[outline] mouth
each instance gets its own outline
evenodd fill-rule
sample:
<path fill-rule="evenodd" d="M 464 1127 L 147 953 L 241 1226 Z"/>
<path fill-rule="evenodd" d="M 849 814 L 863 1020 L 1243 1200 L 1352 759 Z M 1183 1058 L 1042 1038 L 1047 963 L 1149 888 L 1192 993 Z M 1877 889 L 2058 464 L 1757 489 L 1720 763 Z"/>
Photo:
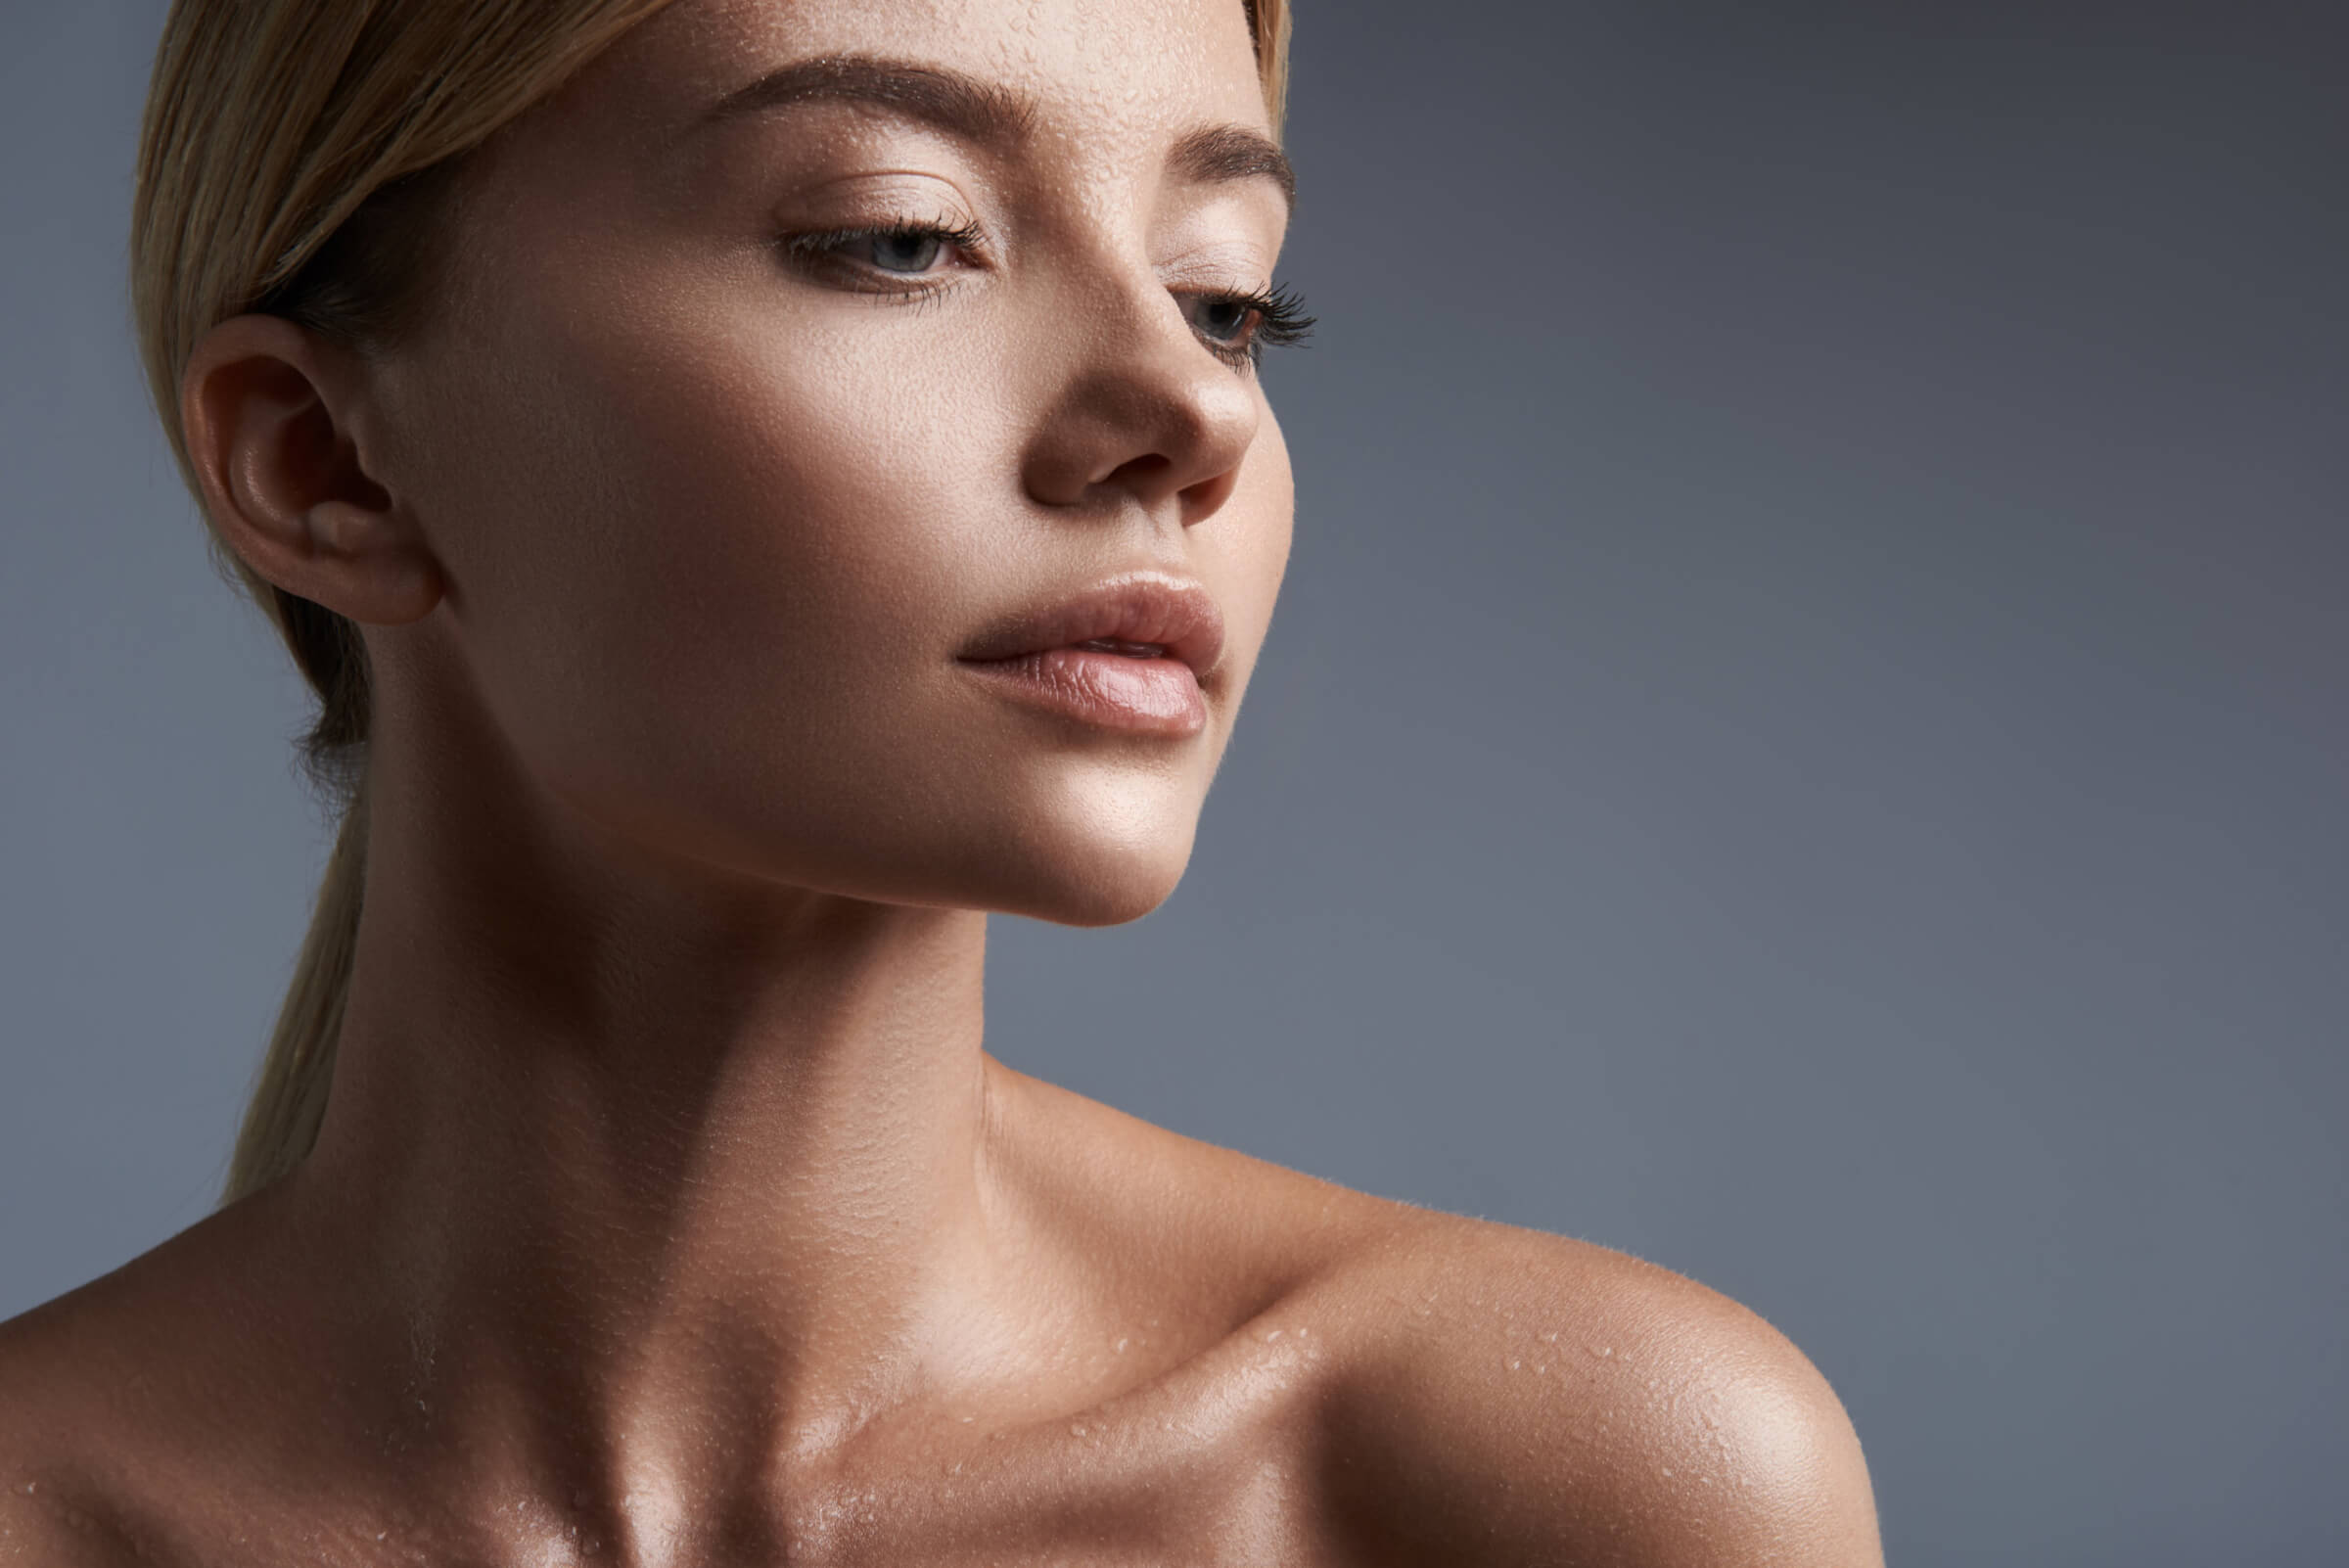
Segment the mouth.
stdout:
<path fill-rule="evenodd" d="M 1182 736 L 1202 731 L 1207 717 L 1201 682 L 1218 665 L 1224 637 L 1221 614 L 1212 597 L 1198 583 L 1152 572 L 1114 578 L 1062 603 L 1015 618 L 982 636 L 957 661 L 1017 701 L 1109 728 Z"/>
<path fill-rule="evenodd" d="M 987 663 L 1062 649 L 1105 653 L 1130 659 L 1168 658 L 1187 666 L 1196 676 L 1209 676 L 1220 658 L 1224 638 L 1221 615 L 1212 596 L 1196 581 L 1154 572 L 1128 574 L 1095 585 L 1061 603 L 1019 616 L 990 629 L 960 655 L 965 662 Z"/>

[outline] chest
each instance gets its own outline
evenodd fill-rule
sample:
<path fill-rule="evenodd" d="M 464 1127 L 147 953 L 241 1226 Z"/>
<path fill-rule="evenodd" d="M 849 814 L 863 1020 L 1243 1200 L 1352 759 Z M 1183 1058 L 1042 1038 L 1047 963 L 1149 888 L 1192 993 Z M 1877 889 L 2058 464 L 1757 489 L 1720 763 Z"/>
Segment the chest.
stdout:
<path fill-rule="evenodd" d="M 944 1568 L 1083 1563 L 1093 1568 L 1172 1564 L 1306 1567 L 1342 1561 L 1313 1462 L 1317 1447 L 1298 1420 L 1252 1421 L 1238 1427 L 1211 1419 L 1129 1421 L 1076 1418 L 1047 1431 L 975 1440 L 962 1453 L 946 1452 L 847 1477 L 796 1501 L 780 1561 L 844 1568 L 899 1568 L 916 1563 Z"/>

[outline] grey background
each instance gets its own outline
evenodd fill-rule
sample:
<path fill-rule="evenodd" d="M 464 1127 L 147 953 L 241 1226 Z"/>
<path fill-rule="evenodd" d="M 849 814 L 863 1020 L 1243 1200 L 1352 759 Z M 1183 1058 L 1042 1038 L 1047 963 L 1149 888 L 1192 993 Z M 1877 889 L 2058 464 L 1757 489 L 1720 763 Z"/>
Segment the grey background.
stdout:
<path fill-rule="evenodd" d="M 1288 590 L 1185 885 L 1136 927 L 1090 933 L 997 921 L 990 1034 L 1004 1059 L 1180 1130 L 1387 1195 L 1604 1241 L 1685 1271 L 1752 1305 L 1802 1344 L 1840 1389 L 1865 1442 L 1896 1564 L 2334 1564 L 2349 1561 L 2343 1326 L 2349 1314 L 2344 835 L 2349 331 L 2339 6 L 1306 3 L 1290 129 L 1305 194 L 1285 269 L 1324 318 L 1317 344 L 1267 366 L 1301 479 L 1299 537 Z M 161 3 L 13 4 L 0 23 L 0 1316 L 104 1271 L 205 1213 L 306 913 L 325 832 L 289 764 L 301 690 L 259 621 L 213 579 L 136 375 L 121 270 L 134 128 Z"/>

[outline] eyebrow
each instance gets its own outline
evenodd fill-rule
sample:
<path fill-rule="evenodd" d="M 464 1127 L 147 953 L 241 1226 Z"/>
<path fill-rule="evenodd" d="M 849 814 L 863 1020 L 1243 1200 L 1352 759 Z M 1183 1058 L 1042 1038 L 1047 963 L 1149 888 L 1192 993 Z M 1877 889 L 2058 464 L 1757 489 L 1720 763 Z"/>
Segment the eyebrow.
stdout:
<path fill-rule="evenodd" d="M 1013 89 L 947 69 L 860 55 L 811 58 L 776 69 L 719 99 L 703 117 L 700 125 L 727 122 L 810 102 L 847 102 L 875 106 L 936 127 L 975 145 L 1006 149 L 1034 140 L 1038 116 L 1036 101 Z M 1296 195 L 1295 170 L 1276 141 L 1239 123 L 1199 126 L 1178 137 L 1168 155 L 1167 167 L 1189 183 L 1212 184 L 1269 177 L 1293 208 Z"/>

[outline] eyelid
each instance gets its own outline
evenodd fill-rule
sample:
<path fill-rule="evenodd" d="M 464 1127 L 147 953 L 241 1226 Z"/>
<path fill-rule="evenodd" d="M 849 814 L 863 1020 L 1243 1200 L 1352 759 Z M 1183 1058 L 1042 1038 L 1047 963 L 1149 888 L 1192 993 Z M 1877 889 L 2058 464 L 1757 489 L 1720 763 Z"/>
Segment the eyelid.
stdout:
<path fill-rule="evenodd" d="M 1236 369 L 1250 369 L 1261 364 L 1263 352 L 1267 348 L 1306 345 L 1317 321 L 1304 310 L 1304 297 L 1291 285 L 1275 282 L 1262 289 L 1188 291 L 1177 297 L 1206 299 L 1243 305 L 1255 318 L 1245 339 L 1236 344 L 1209 341 L 1209 350 Z"/>
<path fill-rule="evenodd" d="M 935 237 L 971 256 L 982 268 L 992 262 L 992 242 L 977 220 L 958 222 L 949 219 L 903 216 L 829 228 L 790 232 L 778 236 L 778 246 L 796 262 L 813 271 L 829 265 L 848 269 L 863 280 L 893 280 L 863 292 L 892 295 L 934 293 L 947 284 L 929 280 L 934 274 L 894 273 L 856 261 L 842 253 L 857 242 L 900 236 Z"/>
<path fill-rule="evenodd" d="M 900 217 L 859 225 L 787 233 L 778 237 L 780 247 L 810 271 L 827 262 L 853 268 L 861 281 L 874 285 L 858 292 L 914 301 L 934 300 L 955 286 L 952 280 L 933 281 L 934 273 L 898 273 L 854 262 L 840 254 L 853 242 L 903 236 L 934 238 L 973 255 L 982 267 L 991 264 L 991 242 L 979 222 Z M 1193 283 L 1186 287 L 1168 283 L 1169 295 L 1179 301 L 1198 300 L 1241 304 L 1254 318 L 1245 339 L 1235 344 L 1201 335 L 1202 346 L 1235 369 L 1247 371 L 1260 363 L 1264 348 L 1305 344 L 1315 323 L 1293 287 L 1275 282 L 1261 287 Z"/>

